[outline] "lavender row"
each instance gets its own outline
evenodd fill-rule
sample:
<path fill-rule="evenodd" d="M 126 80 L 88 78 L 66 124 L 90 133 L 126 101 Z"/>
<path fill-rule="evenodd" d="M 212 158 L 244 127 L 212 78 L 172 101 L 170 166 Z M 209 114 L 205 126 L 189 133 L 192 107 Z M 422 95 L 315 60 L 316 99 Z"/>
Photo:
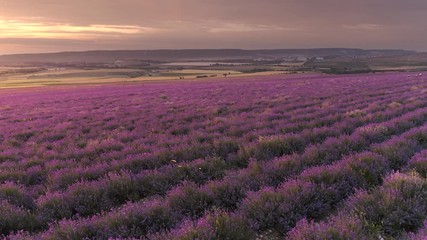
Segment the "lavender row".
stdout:
<path fill-rule="evenodd" d="M 150 239 L 230 239 L 252 239 L 257 235 L 254 231 L 270 234 L 271 238 L 280 236 L 290 230 L 301 219 L 317 220 L 325 217 L 343 200 L 352 194 L 358 189 L 369 189 L 382 183 L 383 176 L 392 171 L 393 160 L 385 156 L 370 152 L 366 152 L 351 156 L 331 165 L 309 168 L 294 179 L 288 180 L 276 189 L 272 188 L 265 188 L 259 191 L 250 193 L 239 208 L 238 212 L 230 214 L 223 212 L 218 215 L 209 213 L 204 217 L 193 223 L 187 222 L 180 228 L 173 230 L 169 233 L 150 237 Z M 413 129 L 402 136 L 396 137 L 380 145 L 373 147 L 374 151 L 382 149 L 389 151 L 400 151 L 402 158 L 408 160 L 405 156 L 410 156 L 423 148 L 427 148 L 427 126 L 417 129 Z M 214 223 L 224 218 L 238 226 L 234 229 L 227 229 Z M 235 231 L 237 229 L 247 229 L 243 233 Z M 312 239 L 305 236 L 297 239 Z M 317 239 L 328 239 L 323 235 Z"/>
<path fill-rule="evenodd" d="M 135 166 L 132 166 L 131 169 L 135 169 Z M 39 178 L 41 177 L 36 175 L 36 176 L 34 177 Z M 36 166 L 35 168 L 34 166 L 33 169 L 37 170 Z M 117 165 L 116 168 L 118 167 Z M 126 162 L 125 160 L 124 162 Z M 234 148 L 235 148 L 235 147 L 234 146 Z M 121 160 L 121 162 L 122 162 L 122 161 Z M 30 174 L 30 176 L 31 176 L 31 175 Z"/>
<path fill-rule="evenodd" d="M 25 135 L 20 135 L 21 138 L 25 139 L 29 137 L 32 138 L 30 137 L 32 136 L 28 135 L 23 134 Z M 52 135 L 53 139 L 57 138 L 61 138 L 61 136 L 53 136 Z M 31 132 L 28 132 L 28 134 L 31 134 Z"/>
<path fill-rule="evenodd" d="M 114 150 L 115 149 L 120 150 L 121 149 L 120 145 L 118 146 L 113 146 L 112 150 L 113 149 Z M 103 158 L 105 158 L 104 155 Z M 102 147 L 102 146 L 101 145 L 101 147 Z M 92 160 L 92 162 L 93 162 L 93 161 Z M 36 163 L 36 162 L 35 161 L 35 163 Z M 33 162 L 33 164 L 34 164 L 34 163 Z"/>
<path fill-rule="evenodd" d="M 245 195 L 244 191 L 259 189 L 261 183 L 254 184 L 254 181 L 263 181 L 256 178 L 259 176 L 266 176 L 266 172 L 261 172 L 258 166 L 258 169 L 249 169 L 244 173 L 247 177 L 245 182 L 238 174 L 234 179 L 238 181 L 229 182 L 230 178 L 216 183 L 210 183 L 199 188 L 190 183 L 184 185 L 169 192 L 166 202 L 164 199 L 162 202 L 157 208 L 167 212 L 167 215 L 172 214 L 175 224 L 185 216 L 190 216 L 197 217 L 210 207 L 217 206 L 226 209 L 234 209 L 235 206 Z M 129 214 L 133 215 L 142 210 L 142 211 L 135 220 L 141 218 L 158 218 L 150 214 L 148 206 L 152 206 L 152 202 L 157 202 L 157 200 L 149 201 L 147 202 L 142 202 L 141 204 L 131 205 L 130 210 L 126 207 L 124 207 L 117 212 L 117 217 L 124 221 L 124 226 L 126 226 L 126 221 L 120 218 Z M 103 220 L 110 218 L 108 216 L 103 218 L 102 216 L 98 222 L 103 222 L 102 224 L 106 224 Z M 159 231 L 162 226 L 151 225 L 147 221 L 147 227 L 160 227 Z M 114 212 L 108 215 L 112 217 L 116 216 Z M 299 163 L 303 158 L 296 160 L 295 163 Z M 258 170 L 257 175 L 254 175 L 254 170 Z M 228 195 L 224 195 L 223 191 L 227 191 Z M 88 222 L 87 222 L 88 226 L 94 226 Z M 340 158 L 341 154 L 339 154 L 336 159 Z M 419 119 L 425 120 L 425 116 Z M 81 226 L 85 229 L 85 223 Z M 305 168 L 297 168 L 301 169 Z"/>
<path fill-rule="evenodd" d="M 73 185 L 64 193 L 50 193 L 38 200 L 38 205 L 43 215 L 48 216 L 46 220 L 68 218 L 76 214 L 83 216 L 91 215 L 100 211 L 100 210 L 107 209 L 130 200 L 137 200 L 158 193 L 163 193 L 172 186 L 180 183 L 184 176 L 191 180 L 198 180 L 201 184 L 200 180 L 208 180 L 204 174 L 208 173 L 212 174 L 212 178 L 219 177 L 224 174 L 223 166 L 226 164 L 219 159 L 210 163 L 199 163 L 198 170 L 188 171 L 188 168 L 173 168 L 168 171 L 156 171 L 152 174 L 133 175 L 126 172 L 118 174 L 112 174 L 101 181 L 95 182 L 81 182 Z M 269 170 L 267 164 L 266 170 L 259 173 L 259 183 L 242 181 L 253 185 L 251 189 L 263 182 L 271 184 L 281 181 L 277 174 L 273 175 L 265 173 Z M 299 159 L 294 157 L 296 170 L 303 168 L 303 163 L 310 161 L 306 159 L 314 158 L 309 153 Z M 319 152 L 321 154 L 327 154 L 340 146 L 330 140 L 329 146 Z M 424 110 L 418 120 L 412 116 L 408 118 L 403 118 L 405 122 L 409 120 L 418 121 L 425 119 L 427 114 Z M 356 142 L 346 146 L 351 147 L 361 148 L 360 144 L 368 144 L 356 138 Z M 337 160 L 342 154 L 349 153 L 350 149 L 344 148 L 343 150 L 336 152 L 335 157 Z M 87 196 L 91 196 L 94 201 L 87 201 Z M 223 197 L 224 202 L 231 200 Z M 346 138 L 340 137 L 338 142 Z M 393 132 L 391 126 L 388 131 Z M 233 173 L 229 173 L 228 176 L 233 176 Z M 220 206 L 225 205 L 221 202 Z M 235 176 L 241 176 L 240 173 Z M 204 171 L 200 171 L 203 167 Z M 285 173 L 281 170 L 281 174 Z"/>
<path fill-rule="evenodd" d="M 337 214 L 325 221 L 318 223 L 311 222 L 304 220 L 298 223 L 296 228 L 291 231 L 288 236 L 289 239 L 312 239 L 310 240 L 331 238 L 338 239 L 404 239 L 408 232 L 415 232 L 423 226 L 423 221 L 426 220 L 427 204 L 427 183 L 426 179 L 412 174 L 395 173 L 386 178 L 382 186 L 372 191 L 360 191 L 348 200 L 342 208 Z M 426 235 L 421 229 L 418 236 L 411 233 L 413 239 L 424 239 Z"/>
<path fill-rule="evenodd" d="M 34 232 L 45 228 L 55 214 L 49 210 L 59 209 L 67 200 L 61 192 L 52 193 L 52 173 L 85 169 L 94 169 L 96 174 L 88 176 L 87 180 L 68 186 L 64 193 L 76 190 L 77 204 L 73 204 L 71 218 L 84 221 L 78 213 L 94 214 L 100 211 L 89 207 L 105 209 L 108 213 L 88 218 L 96 222 L 101 216 L 118 213 L 112 207 L 119 206 L 128 200 L 137 201 L 142 198 L 146 205 L 157 200 L 169 202 L 175 196 L 171 190 L 165 198 L 143 199 L 158 193 L 163 193 L 183 180 L 192 181 L 174 189 L 188 191 L 203 199 L 210 188 L 221 189 L 215 193 L 219 200 L 207 206 L 200 205 L 188 206 L 175 199 L 174 208 L 162 209 L 179 215 L 177 221 L 157 228 L 163 230 L 180 225 L 180 221 L 186 217 L 197 218 L 205 211 L 217 206 L 230 210 L 240 209 L 240 205 L 232 202 L 234 194 L 238 203 L 245 199 L 248 191 L 257 191 L 267 186 L 280 186 L 284 180 L 297 175 L 306 168 L 324 163 L 332 163 L 355 150 L 362 151 L 373 143 L 385 141 L 391 135 L 400 134 L 398 128 L 405 130 L 417 126 L 420 122 L 404 123 L 390 129 L 380 124 L 368 125 L 365 130 L 360 127 L 368 123 L 389 120 L 387 114 L 395 117 L 418 108 L 424 108 L 425 82 L 421 79 L 409 79 L 399 74 L 329 78 L 325 77 L 315 77 L 304 79 L 270 79 L 230 82 L 219 82 L 173 85 L 150 84 L 133 87 L 103 87 L 44 93 L 11 92 L 1 96 L 0 119 L 0 166 L 4 179 L 14 181 L 0 184 L 1 207 L 5 214 L 3 232 L 22 229 Z M 282 140 L 297 136 L 304 145 L 294 144 L 287 149 L 300 149 L 298 154 L 269 160 L 284 153 Z M 100 199 L 93 195 L 97 190 L 93 188 L 100 184 L 111 190 Z M 53 205 L 41 210 L 40 205 L 48 194 L 52 196 L 59 194 L 57 200 L 48 203 Z M 135 180 L 139 181 L 151 172 L 158 177 L 144 182 L 145 187 L 136 188 Z M 127 236 L 142 236 L 141 228 L 128 229 L 122 225 L 122 231 L 134 231 Z M 391 169 L 399 169 L 405 162 L 399 157 L 393 159 Z M 225 222 L 236 220 L 228 212 L 219 212 Z M 234 180 L 229 189 L 221 190 L 228 180 Z M 337 142 L 327 139 L 325 134 L 331 134 Z M 306 134 L 313 128 L 318 128 L 314 134 Z M 291 125 L 297 121 L 304 121 L 303 124 Z M 218 151 L 211 147 L 222 145 Z M 225 196 L 218 193 L 233 193 Z M 140 207 L 145 207 L 140 203 L 134 203 Z M 358 128 L 354 134 L 346 136 Z M 311 142 L 317 144 L 306 147 Z M 353 109 L 349 104 L 356 104 Z"/>
<path fill-rule="evenodd" d="M 104 175 L 108 172 L 114 171 L 120 171 L 128 169 L 134 171 L 138 169 L 135 165 L 125 166 L 130 162 L 123 160 L 113 164 L 102 164 L 96 165 L 91 168 L 83 170 L 80 168 L 70 168 L 70 167 L 52 172 L 52 174 L 49 178 L 49 182 L 56 184 L 50 187 L 50 189 L 55 189 L 55 185 L 58 185 L 62 188 L 71 184 L 78 180 L 84 180 L 85 176 L 89 176 L 85 179 L 94 179 L 98 176 Z M 325 138 L 339 135 L 341 131 L 337 125 L 333 125 L 327 128 L 324 127 L 310 130 L 305 130 L 298 136 L 294 136 L 295 142 L 299 142 L 301 146 L 297 148 L 302 148 L 308 144 L 318 143 L 324 140 Z M 259 140 L 258 150 L 254 153 L 251 154 L 259 157 L 261 152 L 267 152 L 268 155 L 279 156 L 283 153 L 290 152 L 293 150 L 287 150 L 283 144 L 285 139 L 292 140 L 292 135 L 291 135 L 266 139 Z M 168 178 L 178 180 L 183 178 L 171 172 L 178 166 L 184 169 L 188 168 L 197 169 L 201 168 L 200 160 L 193 161 L 200 164 L 185 163 L 177 163 L 155 170 L 156 174 L 159 172 L 163 172 Z M 366 118 L 360 118 L 353 116 L 349 121 L 345 122 L 344 119 L 338 123 L 341 126 L 345 126 L 346 131 L 351 131 L 356 127 L 370 122 L 370 120 Z M 245 165 L 243 160 L 236 163 L 228 160 L 224 166 L 223 170 L 231 169 L 235 164 Z M 274 141 L 278 142 L 279 149 L 273 153 L 268 149 L 263 149 L 273 144 Z M 237 145 L 230 140 L 228 144 L 228 148 L 237 149 Z M 374 113 L 379 109 L 371 109 L 370 113 Z M 225 147 L 227 142 L 224 141 L 222 149 Z M 251 151 L 257 150 L 252 147 Z M 250 157 L 246 156 L 247 160 Z M 227 155 L 223 153 L 220 155 Z M 202 168 L 209 171 L 209 169 Z M 263 156 L 265 159 L 266 154 Z M 298 150 L 296 147 L 294 150 Z M 150 175 L 150 172 L 146 173 Z"/>
<path fill-rule="evenodd" d="M 318 116 L 309 116 L 307 117 L 312 117 L 316 118 Z M 25 135 L 24 135 L 21 137 L 25 137 Z M 102 148 L 101 145 L 100 147 Z M 119 147 L 118 145 L 117 147 Z M 102 152 L 101 151 L 101 153 L 102 153 Z"/>

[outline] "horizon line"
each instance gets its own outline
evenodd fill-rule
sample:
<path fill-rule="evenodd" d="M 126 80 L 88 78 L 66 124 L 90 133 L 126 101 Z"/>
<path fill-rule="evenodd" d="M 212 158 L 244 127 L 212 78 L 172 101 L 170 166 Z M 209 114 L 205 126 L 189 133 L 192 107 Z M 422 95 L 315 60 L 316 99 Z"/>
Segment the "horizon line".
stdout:
<path fill-rule="evenodd" d="M 252 49 L 244 48 L 170 48 L 148 49 L 97 49 L 89 50 L 55 51 L 50 52 L 20 53 L 14 53 L 0 54 L 0 57 L 6 56 L 27 55 L 55 54 L 72 53 L 104 52 L 135 51 L 182 51 L 205 50 L 228 50 L 251 51 L 259 51 L 268 50 L 272 51 L 277 50 L 331 50 L 335 49 L 350 50 L 378 51 L 404 51 L 418 53 L 427 53 L 427 51 L 410 50 L 401 48 L 367 48 L 345 47 L 310 47 L 306 48 L 256 48 Z"/>

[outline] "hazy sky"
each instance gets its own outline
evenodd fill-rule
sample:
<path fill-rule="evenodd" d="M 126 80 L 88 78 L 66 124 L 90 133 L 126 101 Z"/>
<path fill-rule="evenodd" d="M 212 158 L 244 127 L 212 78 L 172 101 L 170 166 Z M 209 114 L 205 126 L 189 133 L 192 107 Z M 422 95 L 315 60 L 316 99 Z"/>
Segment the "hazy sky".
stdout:
<path fill-rule="evenodd" d="M 427 0 L 262 0 L 0 0 L 0 54 L 32 52 L 48 52 L 78 50 L 109 49 L 160 49 L 205 48 L 242 48 L 246 49 L 271 48 L 351 47 L 360 48 L 394 48 L 427 51 Z"/>

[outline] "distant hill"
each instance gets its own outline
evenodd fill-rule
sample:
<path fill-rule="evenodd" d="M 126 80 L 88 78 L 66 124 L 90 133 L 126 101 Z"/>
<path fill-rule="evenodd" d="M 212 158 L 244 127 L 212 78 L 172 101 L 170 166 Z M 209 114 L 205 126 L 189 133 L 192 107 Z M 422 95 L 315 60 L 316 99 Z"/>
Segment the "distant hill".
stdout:
<path fill-rule="evenodd" d="M 18 64 L 69 63 L 110 63 L 116 61 L 147 61 L 162 62 L 187 61 L 231 60 L 269 58 L 280 58 L 299 57 L 303 58 L 320 57 L 326 57 L 330 58 L 337 57 L 376 57 L 399 56 L 405 56 L 417 53 L 416 52 L 403 50 L 371 50 L 338 48 L 320 48 L 318 49 L 282 49 L 260 50 L 222 49 L 165 50 L 125 50 L 103 51 L 70 52 L 50 53 L 28 54 L 4 55 L 0 56 L 0 65 Z"/>

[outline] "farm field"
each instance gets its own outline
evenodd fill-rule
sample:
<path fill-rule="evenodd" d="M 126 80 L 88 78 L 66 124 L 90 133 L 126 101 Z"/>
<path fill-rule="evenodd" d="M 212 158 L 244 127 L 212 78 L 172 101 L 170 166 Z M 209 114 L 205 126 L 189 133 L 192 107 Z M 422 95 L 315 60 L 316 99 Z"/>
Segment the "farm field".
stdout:
<path fill-rule="evenodd" d="M 84 69 L 82 68 L 55 68 L 51 70 L 32 68 L 12 68 L 0 67 L 0 89 L 23 88 L 32 87 L 55 86 L 95 85 L 99 85 L 115 83 L 121 84 L 160 81 L 183 80 L 217 79 L 222 78 L 248 77 L 268 75 L 275 75 L 284 74 L 283 69 L 277 69 L 270 67 L 271 69 L 260 72 L 243 72 L 233 66 L 227 67 L 214 68 L 214 67 L 203 69 L 194 68 L 190 67 L 185 69 L 178 69 L 168 68 L 152 70 L 141 68 L 142 69 L 122 68 L 113 69 L 105 68 Z"/>
<path fill-rule="evenodd" d="M 233 79 L 210 79 L 195 81 L 146 82 L 134 84 L 91 86 L 58 86 L 0 90 L 0 236 L 9 239 L 293 239 L 425 239 L 427 231 L 427 74 L 383 73 L 338 76 L 318 74 L 259 76 L 249 76 Z"/>

